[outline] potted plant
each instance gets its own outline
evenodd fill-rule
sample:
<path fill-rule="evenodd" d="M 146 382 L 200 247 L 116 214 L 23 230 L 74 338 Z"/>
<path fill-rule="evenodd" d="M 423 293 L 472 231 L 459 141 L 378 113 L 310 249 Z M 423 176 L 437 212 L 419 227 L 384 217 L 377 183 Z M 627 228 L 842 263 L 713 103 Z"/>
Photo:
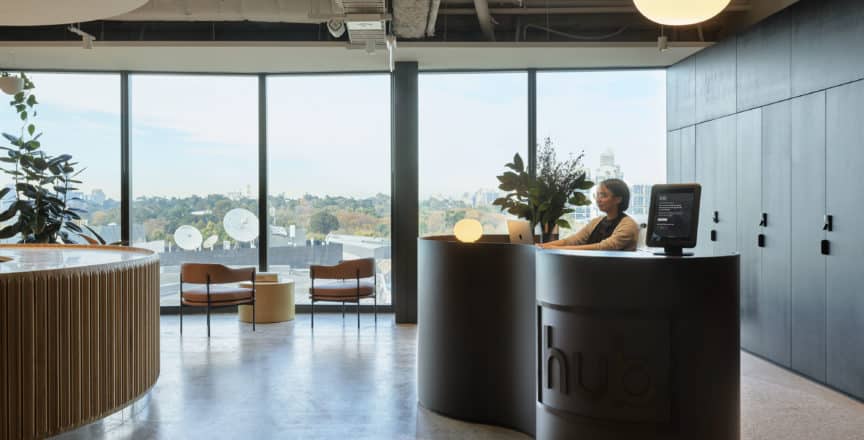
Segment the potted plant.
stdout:
<path fill-rule="evenodd" d="M 12 192 L 15 198 L 0 214 L 0 222 L 13 222 L 0 229 L 0 238 L 5 239 L 20 234 L 20 243 L 72 243 L 72 235 L 81 236 L 89 242 L 104 244 L 104 240 L 88 226 L 83 225 L 94 237 L 86 235 L 83 228 L 74 221 L 79 220 L 84 210 L 68 206 L 70 202 L 81 200 L 70 196 L 70 192 L 78 190 L 73 186 L 82 182 L 75 179 L 81 172 L 76 170 L 70 154 L 52 156 L 43 151 L 39 139 L 42 133 L 37 133 L 34 121 L 38 102 L 33 91 L 35 86 L 23 72 L 20 77 L 24 82 L 23 89 L 14 95 L 10 103 L 23 123 L 18 135 L 3 133 L 4 137 L 12 146 L 0 146 L 8 154 L 0 159 L 5 165 L 0 170 L 12 178 L 14 185 L 0 189 L 0 201 Z"/>
<path fill-rule="evenodd" d="M 574 211 L 570 206 L 583 206 L 591 203 L 585 192 L 594 186 L 593 182 L 589 181 L 582 165 L 583 155 L 573 156 L 566 160 L 558 161 L 552 140 L 547 137 L 538 152 L 537 177 L 532 177 L 526 169 L 524 162 L 517 152 L 512 162 L 504 166 L 510 170 L 497 177 L 500 183 L 498 188 L 508 193 L 503 197 L 497 199 L 492 203 L 509 213 L 530 222 L 532 230 L 539 224 L 541 228 L 541 242 L 546 242 L 551 240 L 556 227 L 571 228 L 569 222 L 561 217 Z"/>

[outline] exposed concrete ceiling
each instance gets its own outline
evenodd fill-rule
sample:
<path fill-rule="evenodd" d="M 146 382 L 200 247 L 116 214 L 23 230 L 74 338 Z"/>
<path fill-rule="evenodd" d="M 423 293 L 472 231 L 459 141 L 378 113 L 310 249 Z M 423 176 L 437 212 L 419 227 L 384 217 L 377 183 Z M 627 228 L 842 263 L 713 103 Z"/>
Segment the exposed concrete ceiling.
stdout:
<path fill-rule="evenodd" d="M 0 42 L 0 68 L 14 70 L 19 69 L 200 72 L 249 73 L 269 72 L 387 71 L 384 54 L 367 55 L 364 51 L 348 50 L 345 43 L 337 42 L 324 43 L 228 42 L 97 42 L 93 50 L 82 49 L 79 42 Z M 584 68 L 621 68 L 664 67 L 675 63 L 704 48 L 706 44 L 672 44 L 668 51 L 660 52 L 653 43 L 445 43 L 402 43 L 396 53 L 398 61 L 417 61 L 423 70 L 460 69 Z"/>
<path fill-rule="evenodd" d="M 108 21 L 82 23 L 82 29 L 98 37 L 93 51 L 81 49 L 81 42 L 63 26 L 23 27 L 0 27 L 0 68 L 218 72 L 383 71 L 388 67 L 381 50 L 370 56 L 363 50 L 348 50 L 347 36 L 331 37 L 325 23 L 343 12 L 332 0 L 151 0 L 141 8 Z M 392 15 L 391 29 L 400 39 L 395 55 L 397 61 L 418 61 L 422 69 L 482 69 L 656 67 L 671 65 L 735 31 L 740 30 L 792 4 L 798 0 L 735 0 L 721 16 L 698 26 L 666 28 L 671 48 L 663 53 L 655 48 L 660 27 L 641 16 L 629 0 L 388 0 Z M 484 28 L 478 20 L 477 4 L 490 11 Z M 498 43 L 487 42 L 492 36 Z"/>

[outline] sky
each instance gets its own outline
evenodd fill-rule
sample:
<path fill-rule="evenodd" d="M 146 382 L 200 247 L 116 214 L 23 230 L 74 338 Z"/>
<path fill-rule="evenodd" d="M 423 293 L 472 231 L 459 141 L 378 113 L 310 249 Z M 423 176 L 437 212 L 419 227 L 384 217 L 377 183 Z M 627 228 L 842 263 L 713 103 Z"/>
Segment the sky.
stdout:
<path fill-rule="evenodd" d="M 130 77 L 133 186 L 134 196 L 181 196 L 250 191 L 257 194 L 257 76 L 167 75 L 138 74 Z M 306 193 L 361 197 L 390 192 L 390 87 L 388 75 L 271 76 L 267 79 L 270 193 L 296 197 Z M 497 186 L 495 177 L 516 152 L 527 156 L 527 73 L 440 74 L 431 73 L 420 76 L 420 196 L 460 194 Z M 594 169 L 600 152 L 611 147 L 630 184 L 665 182 L 665 71 L 538 72 L 538 137 L 552 136 L 560 155 L 585 150 L 585 166 Z M 71 153 L 86 169 L 82 175 L 84 192 L 99 188 L 112 198 L 119 198 L 120 95 L 118 74 L 32 74 L 40 104 L 37 125 L 43 133 L 43 148 L 50 154 Z M 0 109 L 0 131 L 16 133 L 21 127 L 12 108 Z"/>

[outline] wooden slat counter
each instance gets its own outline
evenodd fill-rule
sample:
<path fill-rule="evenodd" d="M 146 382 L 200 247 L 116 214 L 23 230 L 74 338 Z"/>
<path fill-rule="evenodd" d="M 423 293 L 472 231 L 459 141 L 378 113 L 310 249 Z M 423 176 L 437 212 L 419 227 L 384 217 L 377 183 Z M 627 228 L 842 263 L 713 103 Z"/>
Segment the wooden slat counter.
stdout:
<path fill-rule="evenodd" d="M 151 251 L 126 247 L 62 245 L 0 245 L 0 266 L 0 438 L 23 439 L 51 436 L 92 422 L 111 414 L 131 403 L 144 394 L 154 385 L 159 375 L 159 257 Z"/>

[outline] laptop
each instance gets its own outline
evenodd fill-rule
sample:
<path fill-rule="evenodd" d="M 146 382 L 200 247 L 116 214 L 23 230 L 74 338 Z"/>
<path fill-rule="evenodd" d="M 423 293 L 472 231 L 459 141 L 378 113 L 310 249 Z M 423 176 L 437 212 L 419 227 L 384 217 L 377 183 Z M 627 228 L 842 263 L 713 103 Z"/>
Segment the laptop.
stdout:
<path fill-rule="evenodd" d="M 528 221 L 516 220 L 507 220 L 507 227 L 509 235 L 510 244 L 534 244 L 534 236 L 531 230 L 530 224 Z"/>

